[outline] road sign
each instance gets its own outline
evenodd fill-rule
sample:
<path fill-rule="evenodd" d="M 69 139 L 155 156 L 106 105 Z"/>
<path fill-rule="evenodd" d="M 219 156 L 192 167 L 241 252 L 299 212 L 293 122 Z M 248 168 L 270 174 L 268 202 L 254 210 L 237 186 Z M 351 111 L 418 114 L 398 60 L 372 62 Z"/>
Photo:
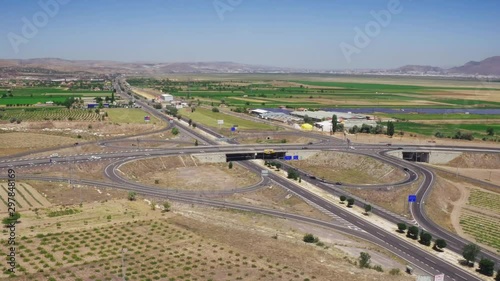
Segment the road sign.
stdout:
<path fill-rule="evenodd" d="M 231 131 L 234 132 L 236 131 L 236 127 L 231 127 Z"/>
<path fill-rule="evenodd" d="M 219 125 L 223 125 L 224 124 L 224 120 L 217 120 L 217 124 Z"/>
<path fill-rule="evenodd" d="M 434 281 L 444 281 L 444 276 L 446 275 L 442 274 L 438 274 L 440 275 L 435 275 L 434 277 Z"/>
<path fill-rule="evenodd" d="M 150 116 L 145 116 L 144 119 L 145 122 L 149 122 L 150 120 Z"/>
<path fill-rule="evenodd" d="M 292 156 L 284 156 L 284 160 L 292 160 Z"/>
<path fill-rule="evenodd" d="M 298 155 L 294 155 L 293 158 L 293 160 L 299 160 L 299 156 Z"/>
<path fill-rule="evenodd" d="M 269 171 L 267 170 L 261 170 L 261 175 L 264 176 L 268 176 Z"/>
<path fill-rule="evenodd" d="M 409 195 L 408 198 L 408 202 L 416 202 L 417 198 L 417 196 L 415 195 Z"/>

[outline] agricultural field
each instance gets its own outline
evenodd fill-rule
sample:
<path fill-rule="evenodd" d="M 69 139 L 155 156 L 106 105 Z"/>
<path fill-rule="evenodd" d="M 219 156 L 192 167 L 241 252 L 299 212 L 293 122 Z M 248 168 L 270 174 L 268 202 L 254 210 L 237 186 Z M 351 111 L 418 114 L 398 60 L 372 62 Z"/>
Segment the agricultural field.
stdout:
<path fill-rule="evenodd" d="M 349 278 L 354 281 L 366 280 L 368 274 L 372 280 L 412 280 L 405 276 L 392 276 L 385 272 L 359 269 L 353 265 L 355 260 L 334 246 L 324 247 L 306 245 L 300 240 L 301 234 L 294 234 L 284 221 L 247 213 L 227 212 L 210 208 L 190 207 L 174 204 L 175 212 L 163 212 L 158 209 L 154 210 L 144 202 L 120 199 L 61 208 L 26 212 L 18 226 L 20 235 L 16 238 L 18 271 L 15 276 L 9 276 L 4 263 L 0 276 L 12 280 L 82 280 L 121 280 L 124 272 L 128 280 L 297 280 L 327 280 L 329 276 L 355 274 Z M 276 226 L 272 231 L 263 225 L 272 225 L 273 221 L 282 225 L 279 239 L 272 239 Z M 366 251 L 376 252 L 371 246 L 357 242 L 349 242 Z M 0 254 L 6 255 L 7 248 L 2 247 Z M 229 219 L 221 221 L 223 215 Z M 208 215 L 200 219 L 199 215 Z"/>
<path fill-rule="evenodd" d="M 107 96 L 111 97 L 111 91 L 100 91 L 78 90 L 70 90 L 66 88 L 54 87 L 25 87 L 27 88 L 0 89 L 0 105 L 31 105 L 39 103 L 45 103 L 49 101 L 56 102 L 62 102 L 69 97 L 101 97 L 103 98 Z"/>
<path fill-rule="evenodd" d="M 198 108 L 193 112 L 186 108 L 179 111 L 179 114 L 193 120 L 193 122 L 202 124 L 208 126 L 218 128 L 219 126 L 216 120 L 224 120 L 224 124 L 220 128 L 229 129 L 234 125 L 238 125 L 238 130 L 272 130 L 276 128 L 267 124 L 256 122 L 226 114 L 222 112 L 214 112 L 211 110 L 203 108 Z"/>
<path fill-rule="evenodd" d="M 500 194 L 494 194 L 496 193 L 482 191 L 478 189 L 472 189 L 470 193 L 469 200 L 468 204 L 475 207 L 487 209 L 496 212 L 500 215 Z"/>
<path fill-rule="evenodd" d="M 16 196 L 15 198 L 16 202 L 16 211 L 21 211 L 30 209 L 35 208 L 43 208 L 47 207 L 51 205 L 51 203 L 35 189 L 29 185 L 25 183 L 18 183 L 15 190 Z M 0 209 L 0 213 L 7 213 L 8 192 L 8 188 L 7 183 L 3 182 L 4 183 L 0 183 L 0 206 L 2 206 Z"/>
<path fill-rule="evenodd" d="M 499 132 L 500 132 L 500 123 L 496 124 L 485 124 L 478 120 L 478 123 L 469 123 L 461 124 L 463 123 L 449 124 L 432 124 L 412 122 L 394 122 L 395 131 L 411 132 L 422 135 L 427 136 L 436 136 L 439 132 L 443 138 L 453 138 L 456 134 L 459 131 L 463 133 L 471 133 L 474 138 L 479 139 L 484 138 L 490 140 L 498 140 L 498 133 L 494 133 L 497 135 L 495 136 L 490 136 L 486 133 L 489 128 L 493 128 L 494 132 Z"/>
<path fill-rule="evenodd" d="M 23 109 L 19 108 L 9 108 L 0 110 L 0 120 L 11 120 L 32 121 L 100 121 L 101 116 L 93 110 L 83 109 L 69 109 L 58 107 L 48 107 L 46 108 L 27 108 Z"/>
<path fill-rule="evenodd" d="M 142 124 L 147 123 L 143 120 L 145 116 L 150 116 L 151 119 L 149 123 L 161 122 L 158 118 L 157 118 L 140 109 L 118 108 L 109 108 L 104 110 L 108 115 L 108 120 L 112 122 L 119 123 L 125 123 Z"/>
<path fill-rule="evenodd" d="M 498 133 L 500 129 L 500 83 L 480 83 L 476 81 L 443 80 L 415 78 L 378 78 L 340 77 L 324 75 L 214 75 L 206 75 L 198 79 L 192 80 L 185 76 L 179 75 L 180 79 L 132 78 L 128 80 L 132 85 L 170 93 L 179 98 L 195 101 L 204 106 L 216 106 L 223 104 L 234 110 L 241 112 L 254 108 L 271 108 L 284 107 L 290 110 L 305 108 L 312 110 L 322 109 L 352 111 L 373 115 L 377 118 L 394 119 L 401 121 L 396 124 L 396 130 L 429 137 L 437 134 L 441 137 L 453 137 L 459 130 L 465 133 L 471 133 L 475 139 L 497 141 L 495 134 L 487 136 L 486 129 L 491 127 Z M 465 110 L 494 110 L 490 112 L 471 112 L 466 115 Z M 425 112 L 430 109 L 438 109 L 448 114 Z M 453 109 L 461 109 L 463 113 L 454 112 Z M 413 114 L 416 108 L 419 114 Z M 390 114 L 388 110 L 397 111 Z"/>
<path fill-rule="evenodd" d="M 470 235 L 475 238 L 477 242 L 491 247 L 495 249 L 497 253 L 500 253 L 500 221 L 499 217 L 495 216 L 487 216 L 483 215 L 473 212 L 468 211 L 464 211 L 460 218 L 460 224 L 462 228 L 465 233 Z"/>

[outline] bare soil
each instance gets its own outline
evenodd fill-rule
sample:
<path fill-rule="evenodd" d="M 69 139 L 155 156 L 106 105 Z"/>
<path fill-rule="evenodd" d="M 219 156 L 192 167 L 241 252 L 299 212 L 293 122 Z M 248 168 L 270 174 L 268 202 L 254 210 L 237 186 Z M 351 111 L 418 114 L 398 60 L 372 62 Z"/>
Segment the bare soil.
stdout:
<path fill-rule="evenodd" d="M 31 210 L 31 209 L 48 207 L 52 205 L 50 202 L 35 189 L 27 183 L 20 182 L 16 182 L 15 193 L 15 197 L 16 205 L 14 206 L 16 211 L 22 211 Z M 4 207 L 0 209 L 0 213 L 7 213 L 8 211 L 8 186 L 6 182 L 2 182 L 0 185 L 0 205 Z"/>
<path fill-rule="evenodd" d="M 463 154 L 447 163 L 447 165 L 445 166 L 464 168 L 489 169 L 500 169 L 500 153 L 463 153 Z"/>
<path fill-rule="evenodd" d="M 93 140 L 110 138 L 135 134 L 146 133 L 150 131 L 158 130 L 166 125 L 164 122 L 153 122 L 146 124 L 140 124 L 128 123 L 128 124 L 105 121 L 98 122 L 72 121 L 32 121 L 28 122 L 23 122 L 20 124 L 11 124 L 9 123 L 1 124 L 1 130 L 7 132 L 16 132 L 31 133 L 66 137 L 73 138 L 73 142 L 78 141 L 82 142 L 86 140 Z"/>
<path fill-rule="evenodd" d="M 405 144 L 428 145 L 444 145 L 463 146 L 486 147 L 498 147 L 498 143 L 482 141 L 477 139 L 472 141 L 462 140 L 458 140 L 437 138 L 430 136 L 424 136 L 422 135 L 411 137 L 406 132 L 405 135 L 401 137 L 399 136 L 390 137 L 385 135 L 363 134 L 348 134 L 347 137 L 353 142 L 365 143 L 372 144 L 382 144 L 391 143 L 393 147 L 397 147 L 398 144 Z"/>
<path fill-rule="evenodd" d="M 127 192 L 121 190 L 108 188 L 99 188 L 91 186 L 70 185 L 68 182 L 51 182 L 29 181 L 25 181 L 30 185 L 44 197 L 53 205 L 65 206 L 69 205 L 78 204 L 81 202 L 87 203 L 96 202 L 100 202 L 113 199 L 127 198 Z"/>
<path fill-rule="evenodd" d="M 199 163 L 195 158 L 188 156 L 177 156 L 175 157 L 161 157 L 135 161 L 125 164 L 120 167 L 120 171 L 129 179 L 149 185 L 155 185 L 161 188 L 166 188 L 192 190 L 227 190 L 254 184 L 260 181 L 260 177 L 235 163 L 230 170 L 227 163 Z"/>
<path fill-rule="evenodd" d="M 349 280 L 413 280 L 407 276 L 393 276 L 367 269 L 360 269 L 354 265 L 355 257 L 346 252 L 357 251 L 346 248 L 346 244 L 374 253 L 373 262 L 402 268 L 402 263 L 390 261 L 391 255 L 385 255 L 384 251 L 360 241 L 348 242 L 349 238 L 339 234 L 330 237 L 342 243 L 341 250 L 332 245 L 325 247 L 304 244 L 301 240 L 304 233 L 288 221 L 259 215 L 173 203 L 173 212 L 166 213 L 152 209 L 146 202 L 139 200 L 133 202 L 123 199 L 104 202 L 86 203 L 81 206 L 69 206 L 79 211 L 75 214 L 52 217 L 47 217 L 48 212 L 55 209 L 25 212 L 18 230 L 24 236 L 20 240 L 19 265 L 25 268 L 27 273 L 9 280 L 46 280 L 51 277 L 57 280 L 91 279 L 110 280 L 121 280 L 122 249 L 127 248 L 123 255 L 127 273 L 132 280 L 150 278 L 156 280 L 183 279 L 187 278 L 201 280 L 207 279 L 222 280 L 237 278 L 241 280 L 330 280 L 331 276 L 349 276 Z M 50 258 L 44 258 L 48 251 Z M 277 234 L 276 240 L 270 237 Z"/>
<path fill-rule="evenodd" d="M 257 143 L 261 144 L 268 143 L 272 144 L 273 143 L 284 143 L 283 140 L 287 143 L 301 144 L 305 144 L 316 141 L 315 139 L 302 136 L 295 136 L 291 135 L 281 134 L 270 133 L 269 135 L 265 136 L 255 136 L 251 134 L 239 134 L 237 138 L 238 142 L 244 144 L 250 144 Z"/>
<path fill-rule="evenodd" d="M 402 216 L 410 217 L 409 209 L 407 204 L 409 194 L 414 194 L 421 182 L 421 179 L 407 186 L 394 188 L 395 187 L 382 188 L 374 189 L 352 188 L 344 188 L 349 192 L 359 197 L 363 198 L 367 201 L 375 204 Z"/>
<path fill-rule="evenodd" d="M 103 171 L 106 166 L 112 162 L 109 160 L 107 161 L 87 161 L 78 163 L 70 163 L 35 166 L 19 168 L 18 171 L 24 174 L 49 176 L 56 177 L 66 177 L 70 178 L 74 180 L 82 179 L 95 180 L 105 180 L 106 178 Z"/>
<path fill-rule="evenodd" d="M 463 168 L 445 167 L 441 166 L 440 168 L 455 174 L 457 173 L 460 175 L 479 180 L 492 183 L 500 186 L 500 169 L 468 168 Z"/>
<path fill-rule="evenodd" d="M 294 213 L 327 221 L 331 220 L 331 217 L 321 212 L 308 204 L 300 198 L 293 194 L 278 186 L 269 186 L 250 193 L 236 194 L 224 199 L 228 201 L 242 203 L 255 206 L 272 208 L 277 210 Z"/>
<path fill-rule="evenodd" d="M 61 136 L 51 135 L 40 133 L 18 132 L 10 132 L 8 133 L 0 131 L 0 156 L 5 156 L 32 150 L 47 148 L 51 147 L 55 147 L 72 144 L 78 141 L 78 139 L 67 136 Z"/>
<path fill-rule="evenodd" d="M 458 187 L 455 183 L 438 176 L 436 182 L 431 191 L 425 204 L 425 211 L 429 217 L 429 218 L 442 227 L 452 232 L 457 232 L 457 224 L 460 213 L 460 210 L 464 203 L 467 197 L 463 189 Z"/>
<path fill-rule="evenodd" d="M 392 183 L 400 181 L 405 178 L 404 172 L 397 168 L 370 157 L 361 155 L 337 152 L 328 151 L 326 152 L 321 152 L 304 160 L 290 162 L 290 164 L 309 173 L 332 182 L 340 181 L 344 183 L 355 184 L 373 184 Z"/>

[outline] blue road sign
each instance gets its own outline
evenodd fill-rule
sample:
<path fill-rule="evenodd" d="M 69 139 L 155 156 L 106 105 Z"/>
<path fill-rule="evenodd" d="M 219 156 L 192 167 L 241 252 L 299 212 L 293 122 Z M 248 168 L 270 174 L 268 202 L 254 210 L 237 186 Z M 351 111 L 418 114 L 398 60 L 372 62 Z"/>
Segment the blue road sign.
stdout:
<path fill-rule="evenodd" d="M 284 156 L 284 160 L 292 160 L 292 156 Z"/>
<path fill-rule="evenodd" d="M 409 195 L 408 198 L 408 202 L 416 202 L 417 198 L 417 196 L 415 195 Z"/>
<path fill-rule="evenodd" d="M 234 132 L 236 131 L 236 127 L 231 127 L 231 131 Z"/>
<path fill-rule="evenodd" d="M 293 158 L 293 160 L 299 160 L 299 156 L 298 155 L 294 155 Z"/>

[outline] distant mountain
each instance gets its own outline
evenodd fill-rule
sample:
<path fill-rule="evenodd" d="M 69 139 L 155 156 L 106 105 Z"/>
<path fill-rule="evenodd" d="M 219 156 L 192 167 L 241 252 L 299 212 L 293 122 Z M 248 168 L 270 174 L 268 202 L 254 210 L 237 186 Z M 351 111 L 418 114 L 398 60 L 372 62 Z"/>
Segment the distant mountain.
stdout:
<path fill-rule="evenodd" d="M 413 72 L 418 73 L 427 73 L 431 72 L 436 73 L 444 73 L 445 71 L 445 69 L 438 67 L 423 65 L 408 65 L 395 69 L 395 71 L 399 71 L 405 73 Z"/>
<path fill-rule="evenodd" d="M 462 66 L 448 69 L 425 65 L 408 65 L 395 69 L 385 70 L 381 69 L 361 70 L 335 70 L 313 71 L 305 69 L 301 69 L 245 64 L 230 62 L 171 62 L 163 63 L 141 62 L 124 62 L 97 60 L 68 60 L 56 58 L 10 59 L 0 59 L 0 77 L 47 75 L 59 75 L 63 76 L 74 75 L 114 74 L 115 73 L 145 75 L 160 75 L 176 73 L 318 73 L 341 74 L 362 74 L 425 76 L 431 75 L 444 76 L 450 75 L 469 76 L 483 75 L 488 76 L 500 76 L 500 56 L 494 56 L 479 62 L 471 61 Z"/>
<path fill-rule="evenodd" d="M 143 63 L 139 62 L 135 63 L 108 61 L 86 60 L 67 60 L 56 58 L 34 58 L 36 59 L 0 60 L 0 73 L 19 74 L 41 73 L 46 74 L 51 72 L 64 73 L 76 73 L 74 72 L 109 74 L 114 73 L 137 74 L 157 74 L 180 73 L 285 73 L 299 71 L 290 68 L 286 68 L 256 65 L 252 65 L 229 62 L 187 62 L 165 63 Z"/>
<path fill-rule="evenodd" d="M 452 68 L 447 70 L 450 73 L 456 73 L 474 75 L 493 75 L 500 76 L 500 56 L 493 56 L 495 57 L 490 57 L 479 62 L 471 61 L 462 66 Z"/>

